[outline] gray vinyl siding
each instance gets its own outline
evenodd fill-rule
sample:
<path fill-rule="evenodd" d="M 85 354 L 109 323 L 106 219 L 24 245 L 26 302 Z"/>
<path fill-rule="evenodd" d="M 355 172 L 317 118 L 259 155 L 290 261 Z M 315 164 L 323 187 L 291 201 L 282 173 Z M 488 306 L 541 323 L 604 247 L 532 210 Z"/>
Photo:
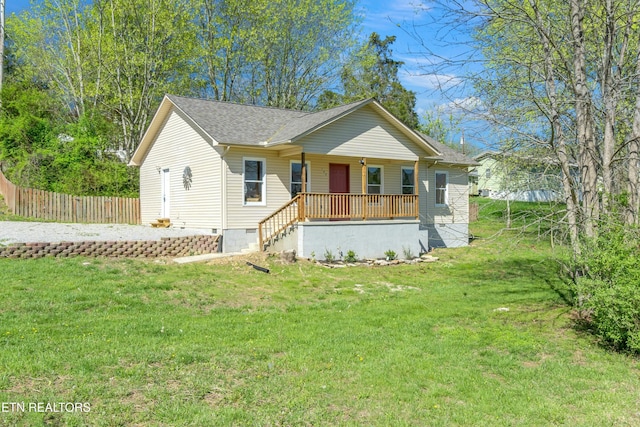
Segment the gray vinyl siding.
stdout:
<path fill-rule="evenodd" d="M 161 169 L 170 169 L 170 218 L 173 226 L 178 227 L 221 230 L 221 213 L 220 202 L 221 198 L 220 171 L 221 165 L 219 153 L 174 110 L 168 116 L 151 147 L 140 169 L 141 221 L 145 226 L 161 217 Z M 192 186 L 187 190 L 183 184 L 183 171 L 189 165 L 192 175 Z"/>
<path fill-rule="evenodd" d="M 468 223 L 468 200 L 469 196 L 468 179 L 468 172 L 465 170 L 437 165 L 429 165 L 427 173 L 427 180 L 426 184 L 428 187 L 426 217 L 426 222 L 430 224 L 437 223 Z M 448 176 L 448 189 L 447 206 L 436 206 L 435 201 L 435 176 L 436 172 L 447 172 Z"/>
<path fill-rule="evenodd" d="M 335 122 L 301 139 L 296 143 L 303 146 L 303 150 L 309 154 L 329 154 L 337 156 L 366 157 L 414 161 L 426 155 L 425 151 L 377 113 L 367 106 L 362 108 Z"/>

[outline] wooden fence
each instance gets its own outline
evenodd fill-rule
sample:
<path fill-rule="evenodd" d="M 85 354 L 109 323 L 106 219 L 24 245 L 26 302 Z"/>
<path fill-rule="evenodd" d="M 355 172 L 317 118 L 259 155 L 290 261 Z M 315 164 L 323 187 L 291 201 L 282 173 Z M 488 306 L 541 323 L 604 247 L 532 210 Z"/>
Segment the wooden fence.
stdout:
<path fill-rule="evenodd" d="M 3 196 L 8 207 L 15 215 L 32 218 L 62 222 L 95 223 L 115 223 L 140 224 L 140 204 L 138 198 L 108 197 L 104 196 L 82 197 L 21 187 L 14 185 L 0 172 L 0 192 Z"/>
<path fill-rule="evenodd" d="M 473 222 L 478 220 L 479 214 L 479 204 L 477 203 L 470 202 L 469 205 L 469 222 Z"/>

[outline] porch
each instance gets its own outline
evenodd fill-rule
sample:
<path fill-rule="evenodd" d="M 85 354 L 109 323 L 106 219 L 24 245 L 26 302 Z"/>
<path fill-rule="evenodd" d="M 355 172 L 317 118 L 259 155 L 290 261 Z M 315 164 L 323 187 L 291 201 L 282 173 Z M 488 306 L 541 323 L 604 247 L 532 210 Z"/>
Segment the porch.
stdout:
<path fill-rule="evenodd" d="M 285 238 L 287 234 L 298 224 L 328 225 L 338 227 L 352 225 L 356 223 L 373 225 L 383 220 L 387 227 L 395 222 L 388 220 L 399 220 L 396 225 L 405 224 L 415 224 L 414 228 L 419 229 L 419 208 L 418 195 L 394 194 L 351 194 L 329 193 L 306 193 L 299 193 L 287 203 L 259 223 L 258 228 L 260 250 L 264 250 L 269 247 L 273 247 L 276 242 Z M 329 241 L 324 244 L 329 246 Z"/>

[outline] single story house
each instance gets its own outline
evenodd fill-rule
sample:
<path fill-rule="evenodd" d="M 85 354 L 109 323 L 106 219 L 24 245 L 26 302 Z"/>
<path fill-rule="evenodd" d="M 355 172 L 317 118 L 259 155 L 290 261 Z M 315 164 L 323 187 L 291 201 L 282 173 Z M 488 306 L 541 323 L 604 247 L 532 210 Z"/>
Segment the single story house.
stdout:
<path fill-rule="evenodd" d="M 537 153 L 509 153 L 493 151 L 486 151 L 474 157 L 479 165 L 470 174 L 477 174 L 477 186 L 479 195 L 494 199 L 535 202 L 563 201 L 563 189 L 561 172 L 556 160 L 550 156 Z"/>
<path fill-rule="evenodd" d="M 222 236 L 222 251 L 231 253 L 245 248 L 276 249 L 295 249 L 299 256 L 321 258 L 327 250 L 338 256 L 352 249 L 360 257 L 381 257 L 390 249 L 401 256 L 406 250 L 416 255 L 433 247 L 454 247 L 468 244 L 468 169 L 475 161 L 406 126 L 375 100 L 369 99 L 318 112 L 296 111 L 166 95 L 129 163 L 140 167 L 141 223 L 148 224 L 167 217 L 174 227 L 205 229 Z"/>

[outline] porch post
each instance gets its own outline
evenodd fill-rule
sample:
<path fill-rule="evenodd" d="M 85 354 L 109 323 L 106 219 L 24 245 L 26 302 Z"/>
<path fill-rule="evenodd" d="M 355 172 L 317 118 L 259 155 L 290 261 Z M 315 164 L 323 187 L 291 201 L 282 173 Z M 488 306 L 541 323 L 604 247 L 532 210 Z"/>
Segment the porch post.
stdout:
<path fill-rule="evenodd" d="M 368 208 L 366 193 L 367 195 L 367 159 L 363 157 L 360 162 L 361 164 L 361 171 L 362 177 L 361 181 L 362 183 L 361 185 L 362 203 L 361 207 L 362 211 L 362 219 L 365 220 L 367 219 L 367 206 Z"/>
<path fill-rule="evenodd" d="M 305 152 L 301 152 L 301 191 L 302 193 L 306 193 L 307 189 L 306 188 L 306 169 Z"/>
<path fill-rule="evenodd" d="M 415 203 L 414 206 L 414 211 L 416 219 L 419 219 L 419 159 L 414 162 L 414 193 L 416 197 Z"/>
<path fill-rule="evenodd" d="M 306 158 L 304 150 L 301 154 L 301 192 L 302 194 L 300 198 L 299 203 L 298 216 L 300 221 L 304 221 L 306 217 L 305 206 L 305 198 L 306 198 L 305 194 L 307 190 L 306 176 L 307 172 L 306 167 Z"/>

